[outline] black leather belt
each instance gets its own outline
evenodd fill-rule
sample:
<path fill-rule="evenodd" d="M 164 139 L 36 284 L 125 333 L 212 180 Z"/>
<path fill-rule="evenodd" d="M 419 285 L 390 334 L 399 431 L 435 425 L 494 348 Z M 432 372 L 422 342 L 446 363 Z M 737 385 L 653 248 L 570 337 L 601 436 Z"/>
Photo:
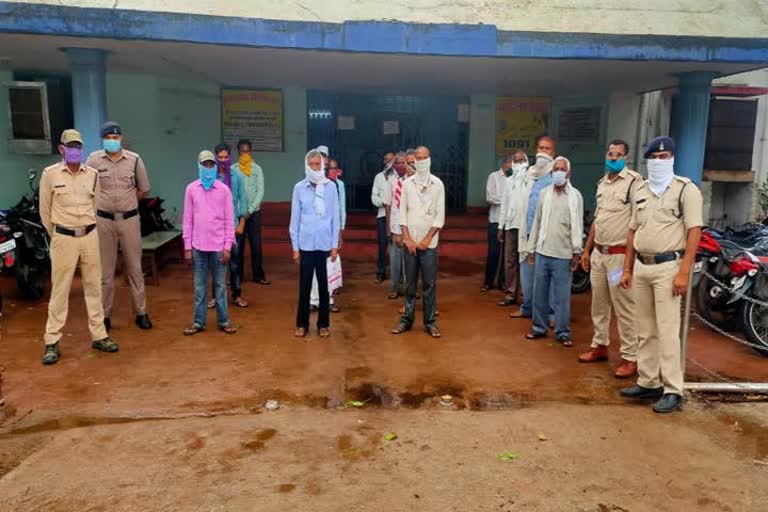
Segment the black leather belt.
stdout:
<path fill-rule="evenodd" d="M 636 253 L 637 259 L 644 264 L 648 265 L 659 264 L 675 260 L 682 257 L 684 253 L 683 249 L 676 251 L 672 251 L 663 253 L 653 254 L 645 254 Z"/>
<path fill-rule="evenodd" d="M 67 228 L 57 225 L 55 227 L 55 232 L 64 235 L 74 237 L 82 237 L 88 234 L 95 229 L 96 225 L 92 224 L 83 228 L 77 228 L 73 229 Z"/>
<path fill-rule="evenodd" d="M 133 209 L 126 212 L 121 213 L 117 212 L 109 212 L 97 209 L 96 214 L 100 217 L 111 220 L 115 220 L 119 216 L 125 220 L 133 217 L 139 214 L 138 209 Z"/>

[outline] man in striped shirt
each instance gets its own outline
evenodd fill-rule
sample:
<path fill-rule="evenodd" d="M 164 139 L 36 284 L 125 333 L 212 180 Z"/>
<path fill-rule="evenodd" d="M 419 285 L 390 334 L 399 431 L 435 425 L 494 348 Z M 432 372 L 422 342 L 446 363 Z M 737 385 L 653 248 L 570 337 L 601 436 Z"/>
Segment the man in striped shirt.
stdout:
<path fill-rule="evenodd" d="M 384 202 L 386 212 L 388 236 L 391 235 L 390 250 L 390 260 L 391 282 L 388 299 L 394 300 L 403 295 L 403 285 L 405 281 L 403 261 L 402 232 L 400 226 L 400 208 L 403 183 L 410 174 L 406 162 L 405 153 L 401 152 L 395 156 L 393 167 L 396 172 L 388 179 Z"/>

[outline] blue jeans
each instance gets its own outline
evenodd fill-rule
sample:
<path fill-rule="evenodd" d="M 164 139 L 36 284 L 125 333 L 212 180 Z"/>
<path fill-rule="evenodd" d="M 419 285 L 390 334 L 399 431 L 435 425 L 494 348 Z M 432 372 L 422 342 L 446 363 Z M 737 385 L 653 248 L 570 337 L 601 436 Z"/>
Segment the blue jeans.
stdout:
<path fill-rule="evenodd" d="M 524 316 L 530 318 L 533 316 L 535 279 L 535 269 L 536 265 L 530 265 L 527 260 L 520 262 L 519 272 L 521 285 L 521 291 L 523 295 L 523 302 L 521 307 L 521 311 Z M 553 294 L 551 289 L 550 294 L 550 304 L 554 304 Z M 552 318 L 554 314 L 552 306 L 550 309 L 550 317 Z"/>
<path fill-rule="evenodd" d="M 423 322 L 425 327 L 435 325 L 436 299 L 436 285 L 438 261 L 438 255 L 437 248 L 424 251 L 417 250 L 415 256 L 406 251 L 405 259 L 407 282 L 407 288 L 404 313 L 400 320 L 409 328 L 413 325 L 415 316 L 416 299 L 419 275 L 421 272 L 423 307 Z"/>
<path fill-rule="evenodd" d="M 555 339 L 570 339 L 571 335 L 570 324 L 570 303 L 572 276 L 570 259 L 553 258 L 536 253 L 534 285 L 533 332 L 543 334 L 547 332 L 550 313 L 550 306 L 554 309 L 555 331 Z"/>
<path fill-rule="evenodd" d="M 391 277 L 390 292 L 395 293 L 400 293 L 403 287 L 402 285 L 405 280 L 405 271 L 403 263 L 404 259 L 404 254 L 406 250 L 404 246 L 398 247 L 393 239 L 390 245 L 390 267 Z"/>
<path fill-rule="evenodd" d="M 521 285 L 521 289 L 523 296 L 523 302 L 521 308 L 521 313 L 525 316 L 530 318 L 533 314 L 533 304 L 534 282 L 534 265 L 530 265 L 526 259 L 520 263 L 520 269 L 519 267 Z"/>
<path fill-rule="evenodd" d="M 207 281 L 209 273 L 212 275 L 217 317 L 217 326 L 227 326 L 230 322 L 228 316 L 226 290 L 226 266 L 221 260 L 222 252 L 201 251 L 193 249 L 194 285 L 195 289 L 194 298 L 194 323 L 201 327 L 205 327 L 207 318 Z"/>

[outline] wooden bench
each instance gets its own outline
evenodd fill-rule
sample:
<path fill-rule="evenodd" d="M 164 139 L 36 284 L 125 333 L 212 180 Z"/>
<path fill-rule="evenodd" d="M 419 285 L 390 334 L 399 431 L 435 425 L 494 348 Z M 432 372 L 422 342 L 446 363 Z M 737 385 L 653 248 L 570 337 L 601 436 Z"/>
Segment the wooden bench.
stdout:
<path fill-rule="evenodd" d="M 166 257 L 166 249 L 171 249 L 176 253 L 175 255 L 179 260 L 183 260 L 183 256 L 182 232 L 178 230 L 170 231 L 158 231 L 142 237 L 142 266 L 149 275 L 150 285 L 159 286 L 159 270 L 166 262 L 170 258 Z"/>

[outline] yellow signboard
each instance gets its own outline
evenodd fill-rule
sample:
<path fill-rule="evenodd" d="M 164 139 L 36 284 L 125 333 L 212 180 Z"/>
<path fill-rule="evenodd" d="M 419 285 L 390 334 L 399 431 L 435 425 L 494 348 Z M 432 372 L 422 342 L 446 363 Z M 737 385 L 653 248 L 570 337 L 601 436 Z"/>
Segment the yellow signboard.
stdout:
<path fill-rule="evenodd" d="M 222 89 L 222 131 L 224 141 L 235 149 L 239 139 L 249 139 L 252 143 L 254 151 L 283 152 L 283 105 L 282 90 L 256 90 Z"/>
<path fill-rule="evenodd" d="M 523 149 L 529 155 L 535 153 L 535 138 L 547 133 L 550 107 L 549 99 L 533 97 L 496 97 L 496 156 L 502 156 L 508 154 L 517 149 Z"/>

